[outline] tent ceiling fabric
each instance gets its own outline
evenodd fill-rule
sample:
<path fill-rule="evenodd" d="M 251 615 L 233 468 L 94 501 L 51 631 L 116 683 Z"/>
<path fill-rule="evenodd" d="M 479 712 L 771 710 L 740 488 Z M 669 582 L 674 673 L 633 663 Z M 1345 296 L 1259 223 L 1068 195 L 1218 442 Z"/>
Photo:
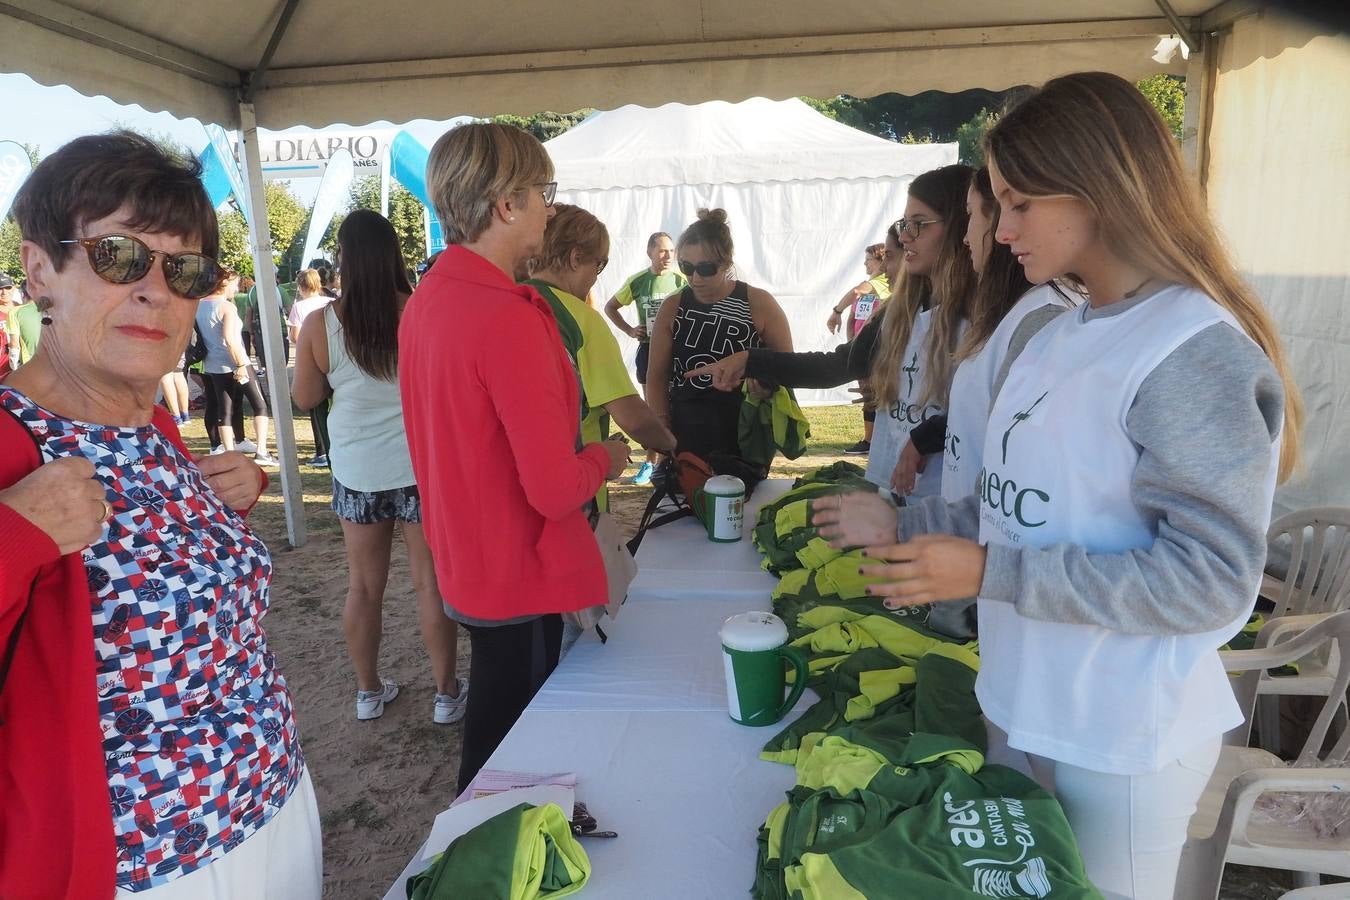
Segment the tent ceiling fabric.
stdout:
<path fill-rule="evenodd" d="M 301 0 L 254 102 L 260 126 L 272 128 L 484 114 L 726 99 L 850 93 L 866 97 L 891 90 L 912 94 L 931 89 L 1003 88 L 1085 68 L 1105 68 L 1133 78 L 1168 69 L 1149 59 L 1158 35 L 1173 31 L 1153 0 L 1031 0 L 994 4 L 979 0 L 957 0 L 939 5 L 803 0 L 669 0 L 661 5 L 613 0 L 572 0 L 564 14 L 551 0 L 519 0 L 511 4 L 401 2 L 372 7 L 349 0 Z M 0 68 L 153 109 L 234 125 L 239 74 L 256 68 L 285 0 L 235 0 L 226 7 L 206 0 L 177 0 L 169 15 L 159 0 L 0 0 L 0 33 L 7 35 Z M 1173 0 L 1181 16 L 1197 16 L 1215 6 L 1215 0 Z"/>

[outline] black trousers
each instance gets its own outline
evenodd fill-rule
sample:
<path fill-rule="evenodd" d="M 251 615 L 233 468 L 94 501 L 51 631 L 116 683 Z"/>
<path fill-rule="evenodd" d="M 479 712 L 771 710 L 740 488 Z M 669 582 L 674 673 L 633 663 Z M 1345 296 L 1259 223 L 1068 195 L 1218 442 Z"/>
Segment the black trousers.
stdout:
<path fill-rule="evenodd" d="M 462 625 L 469 633 L 471 647 L 470 690 L 466 711 L 457 793 L 465 789 L 494 752 L 558 662 L 563 628 L 561 615 L 550 614 L 520 624 L 495 626 Z"/>
<path fill-rule="evenodd" d="M 269 415 L 269 410 L 258 384 L 256 372 L 251 365 L 248 370 L 250 379 L 247 385 L 240 385 L 231 373 L 203 373 L 206 390 L 205 422 L 208 438 L 213 448 L 220 445 L 219 428 L 227 423 L 231 426 L 236 444 L 244 440 L 244 399 L 248 401 L 253 416 Z"/>

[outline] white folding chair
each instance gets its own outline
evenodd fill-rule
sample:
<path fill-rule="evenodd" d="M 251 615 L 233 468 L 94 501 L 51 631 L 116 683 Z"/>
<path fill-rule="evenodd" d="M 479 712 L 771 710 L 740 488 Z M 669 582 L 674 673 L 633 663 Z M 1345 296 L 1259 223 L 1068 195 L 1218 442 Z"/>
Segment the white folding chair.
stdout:
<path fill-rule="evenodd" d="M 1278 900 L 1350 900 L 1350 883 L 1343 882 L 1328 885 L 1298 888 L 1282 895 Z"/>
<path fill-rule="evenodd" d="M 1270 622 L 1288 616 L 1329 614 L 1350 608 L 1350 508 L 1324 507 L 1296 511 L 1278 519 L 1268 529 L 1268 544 L 1283 547 L 1287 541 L 1291 553 L 1286 575 L 1282 580 L 1268 575 L 1263 578 L 1261 595 L 1276 604 Z M 1299 674 L 1275 677 L 1265 673 L 1260 679 L 1257 725 L 1261 747 L 1280 754 L 1280 696 L 1327 696 L 1335 679 L 1340 662 L 1333 649 L 1325 648 L 1298 662 Z M 1284 639 L 1288 629 L 1273 629 L 1267 638 L 1272 644 Z"/>
<path fill-rule="evenodd" d="M 1343 730 L 1334 746 L 1323 756 L 1324 743 L 1350 680 L 1350 665 L 1337 673 L 1330 694 L 1299 757 L 1300 768 L 1291 768 L 1275 755 L 1258 748 L 1224 746 L 1215 771 L 1192 817 L 1175 893 L 1177 900 L 1213 900 L 1217 897 L 1225 862 L 1295 871 L 1300 886 L 1316 885 L 1318 872 L 1350 878 L 1350 835 L 1319 839 L 1277 822 L 1252 821 L 1253 805 L 1266 792 L 1344 792 L 1350 789 L 1350 770 L 1343 766 L 1350 749 L 1350 731 Z M 1234 692 L 1246 716 L 1251 717 L 1263 672 L 1301 658 L 1329 644 L 1342 654 L 1350 650 L 1350 611 L 1302 619 L 1306 628 L 1282 643 L 1264 648 L 1220 653 L 1229 672 L 1241 672 L 1234 680 Z"/>

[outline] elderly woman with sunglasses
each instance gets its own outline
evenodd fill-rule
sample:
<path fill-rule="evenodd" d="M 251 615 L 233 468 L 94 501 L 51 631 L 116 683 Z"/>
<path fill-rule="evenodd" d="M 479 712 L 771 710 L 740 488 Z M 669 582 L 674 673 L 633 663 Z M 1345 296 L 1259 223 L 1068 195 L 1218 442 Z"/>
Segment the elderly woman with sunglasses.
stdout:
<path fill-rule="evenodd" d="M 290 697 L 260 625 L 268 607 L 272 567 L 268 550 L 241 518 L 266 484 L 260 468 L 238 452 L 193 460 L 168 413 L 154 403 L 159 378 L 173 367 L 190 335 L 198 302 L 221 280 L 215 215 L 198 179 L 198 170 L 129 132 L 73 140 L 37 166 L 14 203 L 30 287 L 43 311 L 43 337 L 34 359 L 0 385 L 0 572 L 0 706 L 0 893 L 5 898 L 240 897 L 319 898 L 321 890 L 321 855 L 316 803 L 300 750 Z"/>

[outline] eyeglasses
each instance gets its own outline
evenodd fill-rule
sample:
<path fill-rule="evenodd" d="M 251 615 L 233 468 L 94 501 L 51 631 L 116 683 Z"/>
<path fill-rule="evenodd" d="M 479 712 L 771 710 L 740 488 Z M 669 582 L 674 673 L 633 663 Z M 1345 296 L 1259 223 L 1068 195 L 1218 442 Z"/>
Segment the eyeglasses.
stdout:
<path fill-rule="evenodd" d="M 943 221 L 934 219 L 928 220 L 918 218 L 910 219 L 902 217 L 894 223 L 894 227 L 898 233 L 906 234 L 912 239 L 918 239 L 924 227 L 933 224 L 937 224 Z"/>
<path fill-rule="evenodd" d="M 608 258 L 598 258 L 595 260 L 596 268 L 596 272 L 597 276 L 605 270 L 609 261 Z"/>
<path fill-rule="evenodd" d="M 99 277 L 112 284 L 129 284 L 142 280 L 150 271 L 155 255 L 159 255 L 166 282 L 171 291 L 186 299 L 199 299 L 212 293 L 223 280 L 224 270 L 216 260 L 203 254 L 191 251 L 172 253 L 152 249 L 136 237 L 120 234 L 111 234 L 82 239 L 62 240 L 61 244 L 77 244 L 85 249 L 90 266 Z"/>
<path fill-rule="evenodd" d="M 696 263 L 692 263 L 685 260 L 678 260 L 678 269 L 687 277 L 696 273 L 700 276 L 705 278 L 714 276 L 718 271 L 722 263 L 717 262 L 707 261 Z"/>
<path fill-rule="evenodd" d="M 547 182 L 536 185 L 543 188 L 542 195 L 546 207 L 552 207 L 555 201 L 558 186 L 556 182 Z"/>

